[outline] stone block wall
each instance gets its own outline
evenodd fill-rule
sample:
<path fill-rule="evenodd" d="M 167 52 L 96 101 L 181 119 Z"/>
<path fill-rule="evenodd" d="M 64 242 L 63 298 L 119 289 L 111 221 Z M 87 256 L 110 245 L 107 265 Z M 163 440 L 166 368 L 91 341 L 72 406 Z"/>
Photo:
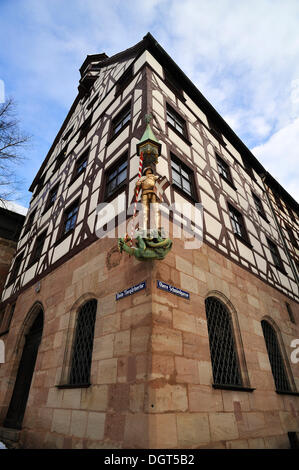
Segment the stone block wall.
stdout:
<path fill-rule="evenodd" d="M 299 337 L 299 316 L 298 305 L 273 288 L 205 244 L 199 250 L 184 250 L 183 241 L 175 240 L 173 249 L 163 261 L 141 262 L 117 251 L 115 240 L 103 239 L 95 242 L 42 279 L 40 292 L 36 292 L 33 286 L 23 291 L 18 298 L 9 334 L 4 337 L 8 361 L 0 367 L 0 425 L 3 423 L 9 403 L 20 358 L 22 340 L 29 311 L 38 300 L 44 308 L 45 323 L 20 438 L 20 445 L 28 448 L 289 448 L 287 432 L 299 430 L 299 396 L 276 394 L 260 322 L 266 316 L 272 318 L 280 330 L 288 359 L 292 350 L 290 346 L 291 340 Z M 212 293 L 233 308 L 239 329 L 237 342 L 242 371 L 253 392 L 214 389 L 204 300 Z M 77 310 L 87 299 L 98 299 L 91 370 L 91 386 L 87 388 L 58 388 L 66 379 L 67 363 L 71 347 Z M 190 301 L 156 288 L 158 279 L 190 292 Z M 146 280 L 146 289 L 117 301 L 115 293 Z M 290 364 L 295 383 L 299 390 L 299 364 Z M 290 303 L 297 321 L 296 325 L 290 322 L 284 301 Z"/>

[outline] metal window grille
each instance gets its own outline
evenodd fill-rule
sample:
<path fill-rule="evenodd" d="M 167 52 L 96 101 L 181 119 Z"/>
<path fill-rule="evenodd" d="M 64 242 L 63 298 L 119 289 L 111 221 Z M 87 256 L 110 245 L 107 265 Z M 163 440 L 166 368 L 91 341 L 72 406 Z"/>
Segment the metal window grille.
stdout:
<path fill-rule="evenodd" d="M 93 299 L 84 304 L 81 308 L 78 313 L 75 338 L 73 350 L 69 384 L 78 385 L 88 384 L 90 380 L 90 373 L 91 365 L 95 323 L 97 306 L 97 301 Z"/>
<path fill-rule="evenodd" d="M 282 356 L 275 331 L 271 325 L 263 319 L 261 323 L 262 327 L 269 359 L 276 388 L 279 391 L 291 391 L 290 385 L 287 377 L 283 360 Z"/>
<path fill-rule="evenodd" d="M 230 315 L 225 306 L 217 299 L 213 297 L 209 297 L 206 301 L 206 310 L 209 339 L 211 357 L 214 383 L 222 385 L 242 385 L 242 380 L 237 356 L 235 343 Z"/>

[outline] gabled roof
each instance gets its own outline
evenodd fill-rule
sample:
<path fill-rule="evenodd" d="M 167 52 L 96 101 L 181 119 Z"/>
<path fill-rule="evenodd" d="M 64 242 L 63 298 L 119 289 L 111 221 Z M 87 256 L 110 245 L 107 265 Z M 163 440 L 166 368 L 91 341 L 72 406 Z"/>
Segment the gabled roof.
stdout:
<path fill-rule="evenodd" d="M 150 33 L 147 33 L 141 41 L 134 46 L 114 55 L 109 57 L 104 53 L 100 54 L 88 55 L 80 68 L 83 73 L 89 63 L 100 60 L 96 67 L 101 68 L 115 62 L 128 59 L 133 56 L 137 57 L 147 50 L 155 57 L 157 61 L 173 75 L 180 84 L 182 88 L 188 95 L 213 122 L 239 152 L 257 172 L 261 177 L 266 176 L 269 186 L 279 191 L 284 199 L 299 213 L 299 205 L 292 197 L 267 171 L 216 110 L 203 95 Z M 79 94 L 75 100 L 45 159 L 29 190 L 32 191 L 50 156 L 52 151 L 60 138 L 67 124 L 69 118 L 72 114 L 79 100 Z"/>

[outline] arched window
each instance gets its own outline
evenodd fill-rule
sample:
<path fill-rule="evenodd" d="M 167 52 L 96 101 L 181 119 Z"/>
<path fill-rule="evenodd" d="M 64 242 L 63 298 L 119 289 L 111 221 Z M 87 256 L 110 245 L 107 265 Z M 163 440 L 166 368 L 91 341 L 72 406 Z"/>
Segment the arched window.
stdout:
<path fill-rule="evenodd" d="M 73 348 L 71 365 L 69 383 L 72 385 L 88 385 L 90 382 L 90 373 L 91 365 L 95 323 L 97 307 L 97 299 L 93 299 L 86 302 L 80 309 L 77 316 L 76 330 Z"/>
<path fill-rule="evenodd" d="M 209 340 L 211 357 L 214 383 L 216 385 L 221 385 L 242 386 L 242 381 L 241 374 L 236 351 L 236 347 L 233 332 L 231 317 L 227 309 L 223 303 L 215 297 L 210 297 L 205 300 Z"/>
<path fill-rule="evenodd" d="M 276 388 L 277 391 L 291 391 L 289 381 L 286 372 L 283 359 L 277 338 L 277 334 L 272 326 L 268 321 L 262 320 L 261 324 L 264 336 L 269 359 Z"/>

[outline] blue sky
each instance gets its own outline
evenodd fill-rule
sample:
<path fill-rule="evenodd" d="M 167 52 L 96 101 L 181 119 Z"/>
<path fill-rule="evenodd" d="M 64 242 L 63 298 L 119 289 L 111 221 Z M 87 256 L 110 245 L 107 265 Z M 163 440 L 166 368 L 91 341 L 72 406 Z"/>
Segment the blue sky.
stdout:
<path fill-rule="evenodd" d="M 299 135 L 299 0 L 183 0 L 109 0 L 0 0 L 0 79 L 4 81 L 6 95 L 14 97 L 17 103 L 17 110 L 23 129 L 33 137 L 30 146 L 26 151 L 27 160 L 16 169 L 17 175 L 24 180 L 16 201 L 27 208 L 31 197 L 28 189 L 67 113 L 76 95 L 79 77 L 79 68 L 87 54 L 105 52 L 110 56 L 135 44 L 149 31 L 189 77 L 272 175 L 280 182 L 295 199 L 299 199 L 299 167 L 298 163 Z"/>

